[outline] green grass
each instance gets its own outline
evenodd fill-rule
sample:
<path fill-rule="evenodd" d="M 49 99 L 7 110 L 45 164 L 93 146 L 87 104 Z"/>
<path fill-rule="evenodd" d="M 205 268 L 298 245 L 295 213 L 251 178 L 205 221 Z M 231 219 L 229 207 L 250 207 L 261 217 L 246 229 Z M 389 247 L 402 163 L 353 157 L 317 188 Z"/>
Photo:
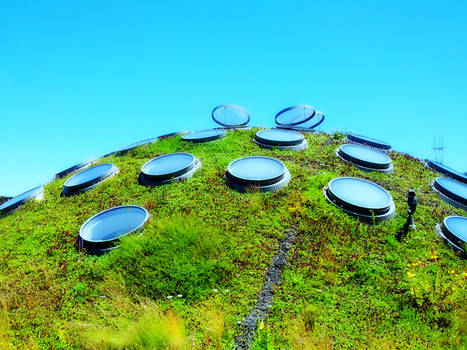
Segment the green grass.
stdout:
<path fill-rule="evenodd" d="M 438 175 L 427 169 L 417 160 L 404 154 L 392 153 L 395 174 L 367 173 L 341 161 L 334 153 L 342 135 L 332 137 L 322 134 L 307 135 L 310 147 L 302 152 L 259 149 L 252 141 L 255 130 L 230 132 L 223 140 L 204 144 L 183 143 L 178 137 L 140 147 L 123 156 L 110 156 L 100 162 L 112 162 L 120 168 L 120 173 L 89 192 L 70 197 L 61 197 L 64 178 L 46 185 L 44 201 L 29 203 L 13 214 L 0 219 L 0 348 L 84 348 L 101 349 L 124 348 L 230 348 L 239 329 L 237 325 L 255 304 L 265 271 L 286 229 L 291 226 L 297 230 L 298 236 L 274 299 L 271 313 L 258 331 L 253 348 L 461 348 L 466 343 L 467 317 L 465 283 L 467 279 L 467 263 L 443 245 L 434 232 L 435 224 L 450 214 L 466 214 L 442 202 L 432 191 L 428 182 Z M 89 217 L 104 209 L 123 204 L 143 205 L 152 213 L 142 235 L 131 235 L 122 240 L 120 248 L 100 257 L 79 252 L 75 245 L 80 226 Z M 395 200 L 398 216 L 378 225 L 363 224 L 328 203 L 321 190 L 335 176 L 356 176 L 374 181 L 389 190 Z M 282 160 L 291 171 L 292 179 L 288 186 L 275 193 L 238 193 L 225 186 L 224 171 L 232 160 L 247 155 L 267 155 Z M 191 152 L 202 161 L 202 167 L 187 181 L 154 188 L 139 186 L 137 179 L 141 166 L 155 156 L 174 151 Z M 417 228 L 400 243 L 395 239 L 396 231 L 406 222 L 406 192 L 415 187 L 420 202 L 415 215 Z"/>

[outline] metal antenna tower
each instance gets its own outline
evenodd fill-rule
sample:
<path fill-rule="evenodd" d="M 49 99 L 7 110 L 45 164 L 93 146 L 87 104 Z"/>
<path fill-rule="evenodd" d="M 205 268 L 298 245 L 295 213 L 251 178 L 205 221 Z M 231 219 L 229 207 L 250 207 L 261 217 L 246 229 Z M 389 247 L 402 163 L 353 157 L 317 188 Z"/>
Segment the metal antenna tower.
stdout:
<path fill-rule="evenodd" d="M 441 134 L 440 136 L 436 137 L 435 135 L 433 138 L 433 148 L 436 162 L 443 164 L 444 156 L 444 151 L 445 149 L 443 137 Z"/>

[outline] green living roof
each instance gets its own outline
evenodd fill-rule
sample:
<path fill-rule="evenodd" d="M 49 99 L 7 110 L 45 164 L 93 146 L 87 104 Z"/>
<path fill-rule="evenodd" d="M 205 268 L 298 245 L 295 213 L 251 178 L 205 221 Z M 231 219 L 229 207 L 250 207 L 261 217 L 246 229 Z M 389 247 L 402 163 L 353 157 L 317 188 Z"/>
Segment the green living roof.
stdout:
<path fill-rule="evenodd" d="M 467 263 L 444 245 L 435 232 L 435 226 L 449 215 L 466 215 L 464 211 L 441 201 L 429 183 L 438 176 L 417 159 L 402 153 L 390 152 L 395 173 L 365 172 L 337 157 L 335 151 L 342 143 L 343 134 L 306 133 L 307 149 L 299 151 L 260 148 L 253 140 L 258 129 L 228 131 L 226 138 L 206 143 L 187 143 L 177 136 L 141 146 L 119 155 L 115 154 L 97 161 L 115 164 L 121 172 L 90 191 L 70 197 L 62 196 L 63 184 L 70 175 L 46 184 L 43 201 L 31 201 L 15 212 L 0 219 L 0 348 L 157 348 L 232 348 L 245 329 L 244 320 L 253 308 L 263 287 L 265 274 L 286 234 L 293 231 L 297 237 L 287 252 L 288 259 L 264 320 L 254 325 L 253 349 L 278 348 L 402 348 L 456 348 L 466 344 L 467 320 L 466 293 Z M 326 201 L 322 188 L 338 176 L 360 177 L 380 185 L 391 193 L 397 209 L 396 218 L 373 225 L 363 224 Z M 130 235 L 122 239 L 119 248 L 101 256 L 90 255 L 76 247 L 79 228 L 88 218 L 105 209 L 126 204 L 144 206 L 152 214 L 141 235 Z M 282 161 L 291 172 L 290 184 L 275 193 L 254 192 L 240 193 L 229 188 L 225 181 L 225 170 L 232 160 L 251 155 L 269 156 Z M 154 157 L 171 152 L 188 152 L 196 156 L 203 164 L 189 180 L 152 188 L 138 185 L 138 176 L 142 165 Z M 407 218 L 407 191 L 415 188 L 419 201 L 415 217 L 417 227 L 399 243 L 395 237 Z"/>

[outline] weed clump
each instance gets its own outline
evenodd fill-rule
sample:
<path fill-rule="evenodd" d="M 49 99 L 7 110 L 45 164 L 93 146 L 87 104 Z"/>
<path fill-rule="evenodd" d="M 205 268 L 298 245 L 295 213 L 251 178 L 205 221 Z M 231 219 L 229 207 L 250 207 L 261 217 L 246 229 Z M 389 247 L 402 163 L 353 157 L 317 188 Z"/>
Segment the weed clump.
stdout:
<path fill-rule="evenodd" d="M 186 215 L 180 215 L 156 223 L 148 232 L 141 236 L 134 236 L 123 239 L 119 248 L 104 258 L 101 264 L 101 273 L 105 274 L 109 271 L 121 275 L 125 281 L 129 290 L 143 296 L 154 298 L 180 294 L 189 299 L 195 299 L 216 287 L 225 283 L 226 276 L 229 276 L 232 270 L 235 253 L 231 239 L 218 233 L 216 228 L 205 225 L 200 219 Z"/>

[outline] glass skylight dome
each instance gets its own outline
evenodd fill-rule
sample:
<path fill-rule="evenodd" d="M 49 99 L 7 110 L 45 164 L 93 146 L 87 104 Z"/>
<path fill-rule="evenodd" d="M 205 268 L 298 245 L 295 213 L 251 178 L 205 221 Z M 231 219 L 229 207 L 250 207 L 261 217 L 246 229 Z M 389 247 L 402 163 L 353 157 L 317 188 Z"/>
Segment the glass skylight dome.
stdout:
<path fill-rule="evenodd" d="M 449 216 L 444 219 L 442 223 L 437 225 L 436 230 L 440 236 L 444 239 L 446 243 L 456 251 L 460 251 L 465 256 L 466 252 L 467 232 L 467 217 L 459 216 Z"/>
<path fill-rule="evenodd" d="M 161 139 L 165 139 L 174 137 L 187 134 L 190 132 L 187 130 L 181 130 L 183 131 L 179 131 L 166 134 L 162 135 L 158 137 L 159 141 Z"/>
<path fill-rule="evenodd" d="M 304 138 L 303 134 L 295 131 L 278 129 L 269 129 L 265 130 L 257 131 L 254 141 L 256 143 L 260 146 L 264 148 L 276 148 L 280 149 L 303 150 L 308 146 L 308 142 Z"/>
<path fill-rule="evenodd" d="M 340 177 L 334 179 L 329 182 L 328 186 L 324 189 L 324 193 L 327 199 L 333 204 L 340 208 L 345 212 L 366 222 L 373 223 L 373 217 L 375 222 L 391 219 L 395 216 L 395 206 L 391 195 L 382 187 L 369 181 L 362 179 L 350 177 Z"/>
<path fill-rule="evenodd" d="M 84 192 L 91 189 L 95 187 L 102 182 L 114 176 L 119 172 L 119 168 L 114 165 L 110 163 L 104 163 L 84 170 L 74 175 L 65 181 L 63 191 L 64 195 L 68 196 Z"/>
<path fill-rule="evenodd" d="M 251 156 L 249 157 L 239 158 L 228 165 L 226 173 L 226 178 L 227 182 L 230 187 L 239 191 L 244 192 L 249 190 L 265 192 L 275 191 L 287 185 L 291 178 L 290 172 L 284 164 L 278 160 L 272 158 L 260 156 Z"/>
<path fill-rule="evenodd" d="M 369 137 L 353 133 L 349 133 L 346 138 L 350 141 L 356 142 L 357 143 L 366 145 L 380 149 L 385 151 L 389 151 L 391 149 L 391 145 L 383 141 L 382 141 Z"/>
<path fill-rule="evenodd" d="M 229 104 L 226 104 L 215 107 L 212 112 L 212 119 L 218 124 L 224 127 L 231 128 L 240 128 L 246 126 L 250 120 L 250 115 L 248 111 L 243 107 L 237 105 Z"/>
<path fill-rule="evenodd" d="M 316 111 L 313 106 L 307 105 L 295 105 L 297 106 L 292 106 L 284 109 L 278 112 L 275 117 L 276 124 L 280 126 L 293 126 L 297 125 L 302 124 L 313 118 L 315 115 Z"/>
<path fill-rule="evenodd" d="M 208 142 L 220 139 L 226 136 L 226 131 L 222 129 L 209 129 L 211 130 L 206 130 L 198 131 L 184 135 L 182 138 L 183 141 L 185 141 L 197 143 L 201 143 Z"/>
<path fill-rule="evenodd" d="M 277 125 L 277 128 L 283 129 L 292 130 L 308 133 L 310 132 L 314 132 L 316 127 L 317 127 L 324 121 L 325 117 L 323 113 L 319 111 L 315 111 L 314 115 L 309 119 L 304 122 L 294 125 Z"/>
<path fill-rule="evenodd" d="M 74 165 L 56 174 L 55 177 L 57 179 L 62 178 L 74 172 L 82 169 L 88 166 L 92 163 L 93 159 L 91 159 Z"/>
<path fill-rule="evenodd" d="M 433 189 L 440 195 L 441 199 L 457 208 L 461 208 L 467 211 L 467 184 L 458 181 L 453 179 L 438 177 L 433 183 Z"/>
<path fill-rule="evenodd" d="M 93 253 L 102 253 L 108 250 L 118 247 L 118 243 L 119 239 L 131 233 L 138 232 L 143 226 L 149 218 L 149 213 L 145 208 L 134 205 L 124 205 L 105 210 L 89 218 L 81 227 L 78 240 L 80 248 L 84 248 Z"/>
<path fill-rule="evenodd" d="M 34 188 L 12 198 L 1 205 L 0 206 L 0 216 L 2 216 L 13 212 L 23 205 L 29 201 L 36 199 L 36 200 L 40 200 L 43 198 L 44 190 L 43 186 L 39 186 Z"/>
<path fill-rule="evenodd" d="M 156 186 L 167 184 L 176 181 L 181 181 L 190 178 L 201 166 L 201 162 L 193 155 L 189 153 L 171 153 L 154 158 L 143 165 L 139 178 L 139 182 L 141 185 Z"/>
<path fill-rule="evenodd" d="M 449 177 L 464 183 L 467 183 L 467 175 L 464 174 L 460 172 L 441 163 L 430 160 L 427 161 L 427 166 L 434 170 L 439 172 Z"/>
<path fill-rule="evenodd" d="M 158 141 L 158 138 L 156 137 L 152 138 L 151 138 L 136 142 L 121 148 L 118 150 L 114 152 L 114 153 L 118 155 L 122 155 L 127 153 L 133 149 L 137 147 L 149 144 L 154 143 Z"/>
<path fill-rule="evenodd" d="M 357 166 L 361 169 L 367 171 L 378 171 L 386 173 L 390 173 L 393 172 L 393 168 L 392 161 L 387 155 L 374 149 L 360 145 L 350 144 L 346 144 L 341 146 L 335 153 L 345 161 L 349 162 Z"/>

